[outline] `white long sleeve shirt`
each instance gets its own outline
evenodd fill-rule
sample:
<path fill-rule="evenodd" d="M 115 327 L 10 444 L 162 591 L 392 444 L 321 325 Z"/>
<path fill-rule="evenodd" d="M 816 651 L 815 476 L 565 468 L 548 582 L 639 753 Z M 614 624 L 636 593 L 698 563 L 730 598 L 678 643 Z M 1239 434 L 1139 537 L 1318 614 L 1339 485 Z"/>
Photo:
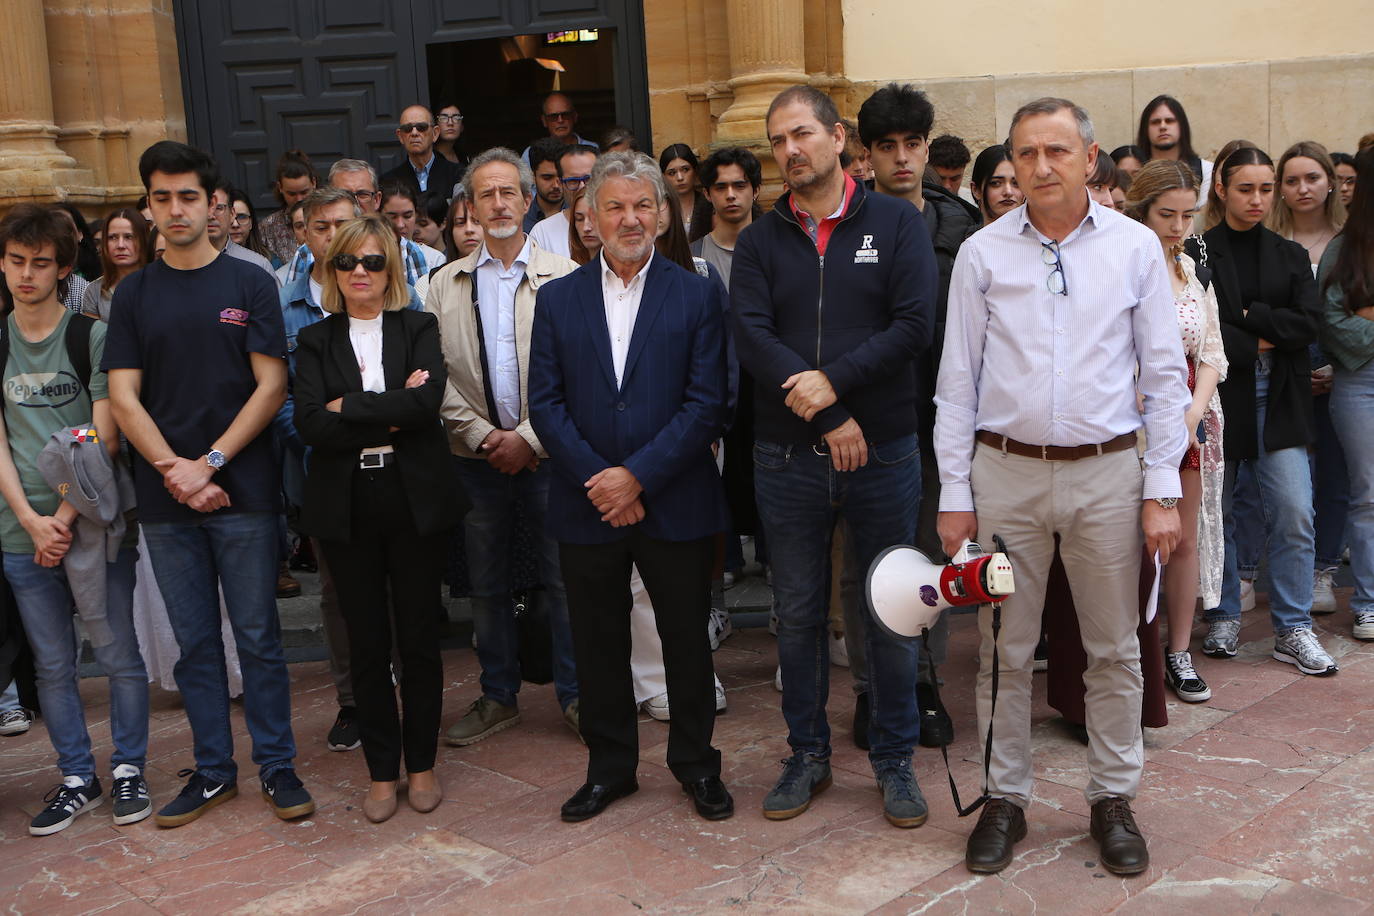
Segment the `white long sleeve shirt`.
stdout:
<path fill-rule="evenodd" d="M 1058 243 L 1066 287 L 1065 295 L 1052 293 L 1047 282 L 1053 267 L 1044 260 L 1046 238 L 1030 223 L 1025 204 L 977 232 L 959 249 L 950 284 L 946 330 L 937 387 L 934 441 L 942 486 L 940 511 L 976 511 L 969 477 L 977 430 L 986 430 L 1031 445 L 1075 446 L 1102 443 L 1145 426 L 1146 442 L 1143 499 L 1181 496 L 1178 468 L 1189 442 L 1183 416 L 1190 402 L 1186 365 L 1171 286 L 1158 236 L 1142 224 L 1090 201 L 1088 213 L 1076 229 Z M 1137 407 L 1137 389 L 1143 397 L 1143 411 Z"/>

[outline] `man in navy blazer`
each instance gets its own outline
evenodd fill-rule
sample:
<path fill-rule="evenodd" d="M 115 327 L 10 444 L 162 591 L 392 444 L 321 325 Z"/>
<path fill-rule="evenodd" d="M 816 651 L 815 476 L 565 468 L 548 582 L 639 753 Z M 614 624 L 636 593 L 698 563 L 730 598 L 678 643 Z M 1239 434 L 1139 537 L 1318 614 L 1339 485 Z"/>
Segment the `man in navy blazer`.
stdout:
<path fill-rule="evenodd" d="M 528 379 L 530 416 L 535 432 L 555 461 L 545 524 L 560 547 L 580 690 L 581 733 L 590 751 L 586 783 L 561 807 L 564 821 L 583 821 L 637 788 L 637 717 L 630 672 L 630 565 L 637 566 L 654 606 L 672 711 L 667 762 L 703 817 L 720 820 L 733 814 L 733 801 L 720 779 L 720 754 L 711 745 L 715 708 L 712 665 L 706 629 L 715 535 L 729 523 L 723 490 L 710 448 L 725 426 L 727 397 L 723 293 L 718 286 L 654 254 L 658 211 L 667 191 L 655 162 L 640 153 L 611 153 L 599 160 L 587 189 L 603 248 L 601 255 L 577 271 L 543 286 L 537 296 Z"/>

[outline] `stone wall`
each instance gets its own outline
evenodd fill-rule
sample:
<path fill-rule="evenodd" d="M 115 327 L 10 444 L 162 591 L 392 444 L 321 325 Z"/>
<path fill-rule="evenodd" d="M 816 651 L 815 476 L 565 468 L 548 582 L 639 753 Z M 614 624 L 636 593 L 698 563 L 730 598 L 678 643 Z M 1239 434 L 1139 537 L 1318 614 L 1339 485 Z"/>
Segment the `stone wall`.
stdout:
<path fill-rule="evenodd" d="M 135 200 L 143 193 L 137 172 L 137 156 L 149 144 L 163 138 L 185 139 L 185 121 L 171 0 L 5 0 L 0 5 L 0 34 L 4 34 L 4 53 L 0 55 L 0 206 L 25 201 L 70 200 L 95 213 Z"/>

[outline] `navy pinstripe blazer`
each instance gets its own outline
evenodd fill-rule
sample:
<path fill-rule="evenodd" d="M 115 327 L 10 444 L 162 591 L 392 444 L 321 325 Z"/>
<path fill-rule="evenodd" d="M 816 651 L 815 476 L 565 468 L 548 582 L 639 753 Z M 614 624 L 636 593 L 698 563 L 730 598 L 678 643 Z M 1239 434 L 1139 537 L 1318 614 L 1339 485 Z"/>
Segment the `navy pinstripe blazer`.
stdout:
<path fill-rule="evenodd" d="M 637 526 L 651 538 L 672 541 L 696 539 L 724 530 L 728 524 L 724 492 L 709 445 L 723 432 L 728 413 L 722 287 L 655 254 L 651 261 L 626 360 L 622 386 L 616 386 L 602 291 L 599 256 L 573 273 L 543 285 L 537 294 L 528 379 L 529 414 L 535 431 L 554 463 L 547 514 L 548 533 L 560 542 L 589 544 L 613 542 L 631 531 L 604 523 L 586 494 L 585 481 L 607 467 L 626 466 L 641 483 L 645 519 Z"/>

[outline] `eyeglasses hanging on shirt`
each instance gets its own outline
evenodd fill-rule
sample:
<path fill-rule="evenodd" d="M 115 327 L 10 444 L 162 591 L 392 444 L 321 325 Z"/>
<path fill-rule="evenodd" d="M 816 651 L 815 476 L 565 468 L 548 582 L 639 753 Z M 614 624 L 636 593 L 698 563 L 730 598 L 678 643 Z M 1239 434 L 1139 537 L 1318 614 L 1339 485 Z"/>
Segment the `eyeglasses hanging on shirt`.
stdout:
<path fill-rule="evenodd" d="M 1067 285 L 1058 242 L 1042 242 L 1042 262 L 1052 268 L 1047 280 L 1048 290 L 1055 295 L 1067 295 Z"/>

